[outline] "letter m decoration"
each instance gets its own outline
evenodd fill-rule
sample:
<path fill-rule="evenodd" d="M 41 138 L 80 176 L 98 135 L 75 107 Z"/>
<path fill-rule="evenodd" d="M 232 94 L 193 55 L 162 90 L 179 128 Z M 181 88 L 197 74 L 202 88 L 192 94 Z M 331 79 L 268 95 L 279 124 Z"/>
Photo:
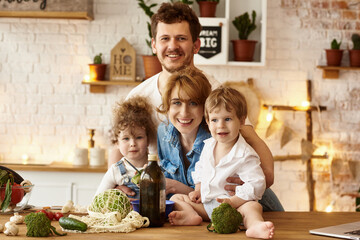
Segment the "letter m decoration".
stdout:
<path fill-rule="evenodd" d="M 129 42 L 123 37 L 114 47 L 111 51 L 110 77 L 110 81 L 135 81 L 136 75 L 136 54 L 135 50 Z"/>

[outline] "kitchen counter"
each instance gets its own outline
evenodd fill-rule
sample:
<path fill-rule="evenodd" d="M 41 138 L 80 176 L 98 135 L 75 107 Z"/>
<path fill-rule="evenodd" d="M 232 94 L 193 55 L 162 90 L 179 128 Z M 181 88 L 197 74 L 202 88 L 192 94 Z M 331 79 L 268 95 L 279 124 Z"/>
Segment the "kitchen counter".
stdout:
<path fill-rule="evenodd" d="M 360 220 L 360 212 L 336 212 L 332 213 L 316 212 L 266 212 L 264 215 L 265 220 L 270 220 L 274 222 L 275 226 L 275 235 L 273 239 L 284 240 L 290 240 L 294 239 L 301 240 L 323 240 L 332 239 L 334 238 L 323 237 L 309 234 L 310 229 L 346 223 Z M 179 239 L 184 239 L 199 240 L 204 239 L 208 240 L 213 239 L 251 239 L 246 237 L 244 232 L 240 232 L 233 234 L 219 234 L 208 232 L 206 228 L 208 223 L 203 222 L 200 226 L 172 226 L 167 222 L 164 227 L 158 228 L 142 228 L 130 233 L 110 233 L 90 234 L 68 233 L 67 236 L 60 237 L 56 235 L 56 239 L 75 239 L 79 240 L 84 239 L 88 240 L 95 239 L 100 239 L 104 240 L 117 238 L 121 238 L 129 240 L 134 239 L 174 240 Z M 13 240 L 18 239 L 29 239 L 26 235 L 26 227 L 24 223 L 18 227 L 20 227 L 19 236 L 13 236 L 9 239 Z M 3 224 L 8 221 L 11 215 L 0 215 L 0 223 Z M 60 232 L 62 232 L 58 223 L 59 222 L 53 221 L 52 224 Z M 4 238 L 0 233 L 0 239 Z"/>
<path fill-rule="evenodd" d="M 11 169 L 15 171 L 36 171 L 57 172 L 86 172 L 101 173 L 105 173 L 107 170 L 107 165 L 99 166 L 91 166 L 87 165 L 81 166 L 73 166 L 72 163 L 64 162 L 53 162 L 49 164 L 12 164 L 0 163 L 0 165 L 4 166 Z"/>

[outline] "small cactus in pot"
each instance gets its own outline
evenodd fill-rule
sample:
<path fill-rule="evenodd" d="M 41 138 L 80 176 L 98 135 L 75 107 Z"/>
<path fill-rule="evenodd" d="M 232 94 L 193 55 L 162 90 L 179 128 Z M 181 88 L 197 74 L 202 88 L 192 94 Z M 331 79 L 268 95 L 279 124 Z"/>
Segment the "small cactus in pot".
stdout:
<path fill-rule="evenodd" d="M 343 54 L 343 50 L 341 49 L 340 48 L 342 41 L 339 42 L 335 39 L 333 39 L 330 45 L 330 49 L 326 49 L 326 54 L 327 66 L 340 66 L 341 64 Z"/>
<path fill-rule="evenodd" d="M 232 40 L 233 45 L 234 59 L 236 61 L 253 61 L 253 58 L 257 41 L 252 40 L 248 40 L 249 35 L 257 28 L 256 21 L 256 13 L 253 9 L 251 16 L 251 20 L 248 12 L 243 13 L 243 14 L 236 17 L 232 22 L 234 26 L 238 32 L 238 40 Z"/>
<path fill-rule="evenodd" d="M 353 35 L 352 33 L 351 39 L 353 43 L 353 49 L 349 50 L 349 54 L 350 66 L 353 67 L 360 67 L 360 35 L 356 33 L 354 33 Z"/>
<path fill-rule="evenodd" d="M 102 53 L 99 53 L 99 54 L 95 56 L 93 60 L 93 64 L 89 64 L 90 72 L 90 79 L 91 81 L 95 81 L 104 80 L 105 78 L 105 76 L 107 64 L 103 64 L 102 61 Z"/>

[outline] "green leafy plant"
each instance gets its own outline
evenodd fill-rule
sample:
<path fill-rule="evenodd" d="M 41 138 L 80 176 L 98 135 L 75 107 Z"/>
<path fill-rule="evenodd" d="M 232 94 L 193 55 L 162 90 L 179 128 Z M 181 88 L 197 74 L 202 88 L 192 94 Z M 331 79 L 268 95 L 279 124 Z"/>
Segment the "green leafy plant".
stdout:
<path fill-rule="evenodd" d="M 96 64 L 102 64 L 102 53 L 99 53 L 99 54 L 95 56 L 93 61 L 95 65 Z"/>
<path fill-rule="evenodd" d="M 0 207 L 3 212 L 8 208 L 11 202 L 12 189 L 11 185 L 15 184 L 14 183 L 14 178 L 12 173 L 8 171 L 4 170 L 0 170 L 0 187 L 5 187 L 4 195 L 4 199 L 2 200 L 0 197 Z"/>
<path fill-rule="evenodd" d="M 336 39 L 333 39 L 331 43 L 331 49 L 340 49 L 341 44 L 342 42 L 341 41 L 339 42 L 338 43 Z"/>
<path fill-rule="evenodd" d="M 360 50 L 360 35 L 356 33 L 354 33 L 353 35 L 352 33 L 351 39 L 353 43 L 353 50 Z"/>
<path fill-rule="evenodd" d="M 243 40 L 247 40 L 249 35 L 253 32 L 256 28 L 257 27 L 255 23 L 256 17 L 256 13 L 253 9 L 252 14 L 252 18 L 250 21 L 250 17 L 248 13 L 246 12 L 243 14 L 239 16 L 235 17 L 235 18 L 232 22 L 235 27 L 238 31 L 239 35 L 239 39 Z"/>
<path fill-rule="evenodd" d="M 156 7 L 158 4 L 155 3 L 148 5 L 143 1 L 145 0 L 138 0 L 138 5 L 145 13 L 149 18 L 150 20 L 154 13 L 152 10 L 152 8 Z M 147 21 L 148 35 L 149 39 L 146 39 L 146 42 L 149 48 L 151 49 L 151 38 L 152 40 L 151 26 L 150 21 Z"/>

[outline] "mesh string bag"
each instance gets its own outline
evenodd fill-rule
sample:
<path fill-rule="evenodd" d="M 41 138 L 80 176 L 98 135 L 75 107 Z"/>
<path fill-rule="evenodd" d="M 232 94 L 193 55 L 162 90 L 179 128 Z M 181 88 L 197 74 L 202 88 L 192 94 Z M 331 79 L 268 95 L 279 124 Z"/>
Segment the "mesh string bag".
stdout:
<path fill-rule="evenodd" d="M 117 212 L 116 216 L 118 219 L 120 221 L 127 216 L 127 215 L 132 209 L 131 204 L 127 196 L 121 191 L 117 189 L 109 189 L 95 196 L 92 202 L 88 208 L 88 212 L 90 216 L 94 216 L 101 217 L 101 215 L 114 212 Z"/>
<path fill-rule="evenodd" d="M 120 233 L 121 232 L 125 233 L 135 231 L 136 229 L 149 226 L 149 218 L 143 217 L 138 213 L 132 210 L 131 204 L 128 198 L 124 193 L 117 189 L 109 189 L 95 196 L 92 202 L 87 209 L 89 215 L 83 216 L 79 216 L 70 214 L 69 217 L 74 218 L 83 222 L 87 224 L 88 228 L 85 232 L 81 232 L 76 230 L 71 230 L 62 228 L 62 230 L 67 232 L 86 233 L 116 232 Z"/>

